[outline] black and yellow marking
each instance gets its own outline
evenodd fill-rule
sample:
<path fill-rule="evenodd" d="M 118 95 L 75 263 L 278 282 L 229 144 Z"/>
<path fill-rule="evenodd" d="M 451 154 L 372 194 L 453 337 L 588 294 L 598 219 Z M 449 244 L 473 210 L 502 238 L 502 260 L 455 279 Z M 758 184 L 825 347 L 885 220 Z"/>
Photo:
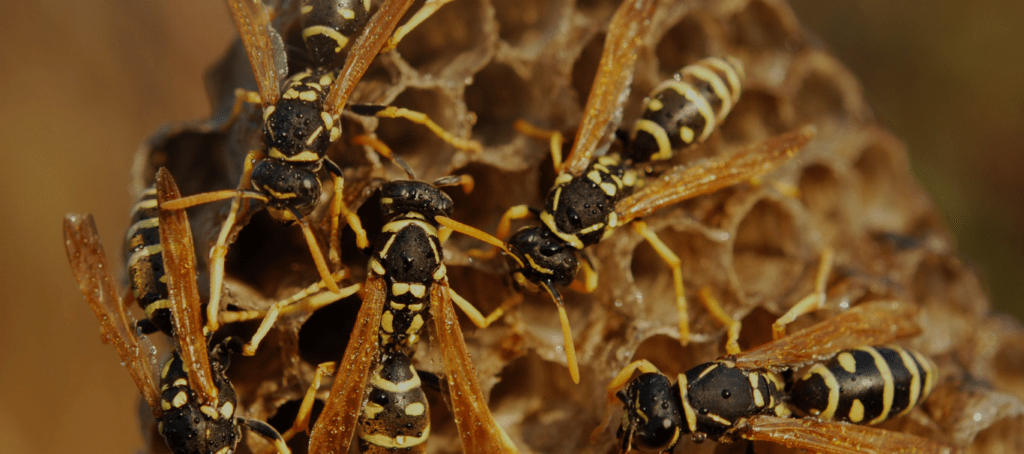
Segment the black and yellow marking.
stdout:
<path fill-rule="evenodd" d="M 742 63 L 733 57 L 717 58 L 712 57 L 701 60 L 684 68 L 654 89 L 646 100 L 642 117 L 635 122 L 626 155 L 632 162 L 646 162 L 671 158 L 676 151 L 708 139 L 716 126 L 720 124 L 739 100 L 744 73 Z"/>
<path fill-rule="evenodd" d="M 793 406 L 806 414 L 826 420 L 838 420 L 858 424 L 877 424 L 892 417 L 906 413 L 929 395 L 937 373 L 934 364 L 921 354 L 900 348 L 891 347 L 864 347 L 840 352 L 827 362 L 814 365 L 794 383 L 790 395 Z"/>
<path fill-rule="evenodd" d="M 429 406 L 422 388 L 420 379 L 406 354 L 385 348 L 381 353 L 381 357 L 370 376 L 368 398 L 358 419 L 358 432 L 360 452 L 369 453 L 393 453 L 397 451 L 413 453 L 425 452 L 427 439 L 430 433 Z"/>
<path fill-rule="evenodd" d="M 379 2 L 370 0 L 302 0 L 301 17 L 302 37 L 316 67 L 338 67 L 343 61 L 350 43 L 362 32 Z"/>
<path fill-rule="evenodd" d="M 146 189 L 132 210 L 131 217 L 131 225 L 126 234 L 124 250 L 130 288 L 137 303 L 143 310 L 147 318 L 138 322 L 139 327 L 143 333 L 150 334 L 159 330 L 169 335 L 173 335 L 173 326 L 167 285 L 164 277 L 165 273 L 159 231 L 158 205 L 155 188 L 151 187 Z"/>

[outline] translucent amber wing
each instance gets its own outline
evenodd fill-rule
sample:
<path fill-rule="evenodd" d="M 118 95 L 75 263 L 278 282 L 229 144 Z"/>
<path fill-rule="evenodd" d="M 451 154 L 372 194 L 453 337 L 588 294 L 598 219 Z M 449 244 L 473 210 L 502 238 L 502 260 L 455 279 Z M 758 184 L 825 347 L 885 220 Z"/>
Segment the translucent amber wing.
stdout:
<path fill-rule="evenodd" d="M 622 224 L 650 214 L 662 208 L 696 196 L 712 193 L 723 188 L 743 182 L 764 174 L 775 168 L 788 160 L 814 136 L 813 128 L 788 133 L 770 138 L 743 152 L 729 157 L 715 157 L 691 166 L 679 167 L 656 179 L 652 179 L 644 188 L 617 203 L 615 209 Z"/>
<path fill-rule="evenodd" d="M 206 337 L 203 331 L 202 306 L 196 281 L 196 262 L 190 225 L 185 210 L 159 210 L 159 228 L 163 259 L 174 325 L 174 333 L 180 355 L 186 368 L 191 386 L 198 393 L 201 403 L 214 402 L 219 394 L 213 380 L 209 362 Z M 164 168 L 159 168 L 155 181 L 158 203 L 180 198 L 181 194 L 169 172 Z"/>
<path fill-rule="evenodd" d="M 86 301 L 94 312 L 101 326 L 101 336 L 104 343 L 112 344 L 144 398 L 156 416 L 161 415 L 155 350 L 149 340 L 136 335 L 136 321 L 126 310 L 118 295 L 92 215 L 68 214 L 64 220 L 65 247 L 71 268 Z"/>
<path fill-rule="evenodd" d="M 477 379 L 475 368 L 472 364 L 450 296 L 447 281 L 443 280 L 434 284 L 431 289 L 431 313 L 435 324 L 436 344 L 440 346 L 450 397 L 451 409 L 458 427 L 464 454 L 519 453 L 517 449 L 498 425 L 490 411 Z"/>
<path fill-rule="evenodd" d="M 580 174 L 589 163 L 598 144 L 618 125 L 622 115 L 622 106 L 628 96 L 634 72 L 634 64 L 645 33 L 648 29 L 655 10 L 656 0 L 625 0 L 613 16 L 608 30 L 602 55 L 584 112 L 572 149 L 566 159 L 561 170 L 576 175 Z"/>
<path fill-rule="evenodd" d="M 766 416 L 755 416 L 747 420 L 749 424 L 738 429 L 738 434 L 746 439 L 758 441 L 767 441 L 788 447 L 826 454 L 945 454 L 959 452 L 957 448 L 913 435 L 885 430 L 873 427 L 836 422 L 819 421 L 811 419 L 785 418 Z"/>
<path fill-rule="evenodd" d="M 864 346 L 882 345 L 900 338 L 913 336 L 921 331 L 915 320 L 916 307 L 907 303 L 896 301 L 875 301 L 861 304 L 847 311 L 793 334 L 739 354 L 736 358 L 737 366 L 745 369 L 797 365 L 829 358 L 839 351 Z"/>
<path fill-rule="evenodd" d="M 324 104 L 324 110 L 334 116 L 338 116 L 343 109 L 350 95 L 361 78 L 382 47 L 391 35 L 399 21 L 412 4 L 413 0 L 385 0 L 378 11 L 373 15 L 362 34 L 356 39 L 336 80 L 332 85 Z"/>
<path fill-rule="evenodd" d="M 347 453 L 363 403 L 370 371 L 377 359 L 379 347 L 378 338 L 378 331 L 386 297 L 385 284 L 382 278 L 372 275 L 367 278 L 365 296 L 343 358 L 337 370 L 328 400 L 312 431 L 309 449 L 310 454 L 323 453 Z"/>
<path fill-rule="evenodd" d="M 227 2 L 252 68 L 257 84 L 263 106 L 277 104 L 281 83 L 287 73 L 287 64 L 282 39 L 271 25 L 271 15 L 261 0 L 228 0 Z"/>

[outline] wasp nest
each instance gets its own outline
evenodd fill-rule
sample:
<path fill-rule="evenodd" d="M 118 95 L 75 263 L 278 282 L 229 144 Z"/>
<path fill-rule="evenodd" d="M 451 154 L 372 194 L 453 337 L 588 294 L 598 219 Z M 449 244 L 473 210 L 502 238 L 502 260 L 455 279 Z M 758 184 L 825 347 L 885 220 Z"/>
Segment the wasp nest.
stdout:
<path fill-rule="evenodd" d="M 570 382 L 555 309 L 546 294 L 527 294 L 523 303 L 487 330 L 476 330 L 463 318 L 464 332 L 492 411 L 524 453 L 615 452 L 614 427 L 592 444 L 588 435 L 601 422 L 606 384 L 629 361 L 646 357 L 671 376 L 722 355 L 724 331 L 696 301 L 697 290 L 709 285 L 729 313 L 745 322 L 740 345 L 746 349 L 770 340 L 770 322 L 810 291 L 823 248 L 834 247 L 836 260 L 825 310 L 798 319 L 790 331 L 824 319 L 853 302 L 892 297 L 918 304 L 924 333 L 905 342 L 934 359 L 941 369 L 938 388 L 922 408 L 882 426 L 968 447 L 969 452 L 1015 452 L 1024 449 L 1022 421 L 1024 330 L 1008 318 L 990 315 L 988 301 L 974 274 L 955 257 L 953 243 L 931 201 L 913 179 L 902 143 L 875 123 L 854 77 L 833 56 L 810 44 L 789 6 L 775 0 L 686 1 L 664 0 L 640 52 L 621 128 L 638 117 L 645 94 L 681 67 L 707 56 L 735 56 L 747 67 L 743 96 L 711 140 L 676 157 L 676 163 L 733 151 L 808 124 L 817 126 L 817 136 L 789 163 L 769 175 L 761 185 L 744 184 L 660 210 L 646 221 L 682 260 L 694 338 L 687 348 L 679 345 L 671 273 L 652 248 L 630 229 L 622 229 L 588 251 L 600 278 L 596 293 L 564 292 L 581 365 L 581 385 Z M 403 175 L 349 140 L 357 134 L 376 133 L 426 181 L 451 173 L 470 174 L 477 182 L 472 194 L 453 193 L 456 220 L 493 232 L 503 211 L 516 204 L 539 206 L 555 178 L 546 143 L 520 135 L 511 127 L 517 119 L 573 134 L 591 86 L 615 1 L 457 0 L 437 12 L 391 52 L 379 56 L 355 91 L 352 102 L 395 105 L 425 112 L 446 129 L 484 144 L 482 155 L 457 151 L 417 124 L 344 115 L 343 136 L 328 153 L 346 171 L 346 200 L 358 209 L 371 236 L 382 226 L 373 189 L 386 179 Z M 210 73 L 207 89 L 216 111 L 209 121 L 172 126 L 156 134 L 139 152 L 135 174 L 138 189 L 150 184 L 157 166 L 168 166 L 185 194 L 236 187 L 247 150 L 261 147 L 260 109 L 246 105 L 239 116 L 228 118 L 236 87 L 256 88 L 244 53 L 237 44 Z M 230 372 L 243 412 L 286 429 L 318 363 L 341 358 L 360 300 L 352 296 L 315 313 L 284 317 L 253 359 L 237 357 Z M 225 300 L 234 308 L 261 309 L 319 279 L 299 230 L 279 225 L 259 210 L 251 210 L 230 249 Z M 475 261 L 465 253 L 481 243 L 456 235 L 444 248 L 452 288 L 486 312 L 515 297 L 504 260 Z M 190 209 L 199 255 L 205 257 L 228 210 L 226 202 Z M 435 394 L 430 452 L 459 452 L 452 417 Z M 342 236 L 343 258 L 355 283 L 366 277 L 366 260 L 347 229 Z M 279 6 L 275 24 L 293 49 L 301 49 L 294 2 Z M 682 452 L 743 451 L 745 447 L 683 441 Z M 417 354 L 418 369 L 443 373 L 435 355 Z M 297 51 L 288 57 L 293 73 L 308 62 Z M 248 449 L 259 452 L 268 448 L 260 437 L 247 437 Z M 256 325 L 225 327 L 226 331 L 249 336 Z M 316 213 L 326 245 L 324 207 Z M 300 436 L 290 446 L 302 453 L 305 438 Z M 785 186 L 799 188 L 799 196 L 783 194 Z M 760 453 L 781 448 L 757 445 Z M 157 436 L 153 450 L 165 449 Z"/>

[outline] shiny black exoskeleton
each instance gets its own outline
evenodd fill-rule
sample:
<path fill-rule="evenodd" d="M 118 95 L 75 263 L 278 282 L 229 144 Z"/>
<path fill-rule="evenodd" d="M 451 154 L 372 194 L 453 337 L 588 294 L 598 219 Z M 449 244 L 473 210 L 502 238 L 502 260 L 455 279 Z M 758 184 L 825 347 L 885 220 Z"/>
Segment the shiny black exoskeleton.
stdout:
<path fill-rule="evenodd" d="M 413 454 L 425 452 L 427 439 L 430 432 L 429 407 L 419 375 L 412 365 L 410 357 L 401 352 L 385 348 L 381 352 L 379 360 L 369 379 L 369 390 L 367 400 L 358 419 L 360 452 L 371 454 L 401 452 Z"/>
<path fill-rule="evenodd" d="M 632 380 L 617 395 L 626 407 L 619 433 L 623 453 L 632 448 L 647 452 L 671 452 L 683 434 L 690 434 L 697 442 L 709 437 L 714 440 L 733 441 L 728 433 L 740 420 L 756 415 L 788 416 L 790 412 L 786 406 L 782 379 L 775 372 L 743 370 L 728 361 L 721 360 L 695 366 L 681 376 L 678 384 L 672 384 L 669 378 L 659 373 L 645 373 Z"/>
<path fill-rule="evenodd" d="M 512 254 L 520 258 L 525 266 L 518 266 L 519 262 L 513 260 L 509 261 L 514 282 L 521 287 L 535 290 L 538 284 L 543 285 L 552 290 L 557 286 L 569 285 L 574 279 L 579 266 L 577 259 L 577 250 L 569 246 L 548 229 L 542 226 L 533 226 L 521 229 L 509 238 L 507 247 Z"/>
<path fill-rule="evenodd" d="M 376 247 L 370 262 L 370 272 L 385 279 L 388 304 L 383 315 L 380 330 L 382 349 L 392 348 L 410 354 L 414 351 L 430 309 L 429 289 L 435 281 L 443 279 L 446 274 L 440 241 L 437 235 L 438 225 L 434 216 L 450 216 L 453 203 L 449 197 L 431 184 L 417 181 L 391 181 L 381 188 L 381 210 L 386 222 L 376 242 Z"/>
<path fill-rule="evenodd" d="M 340 66 L 349 44 L 361 33 L 379 2 L 371 0 L 302 0 L 301 17 L 302 35 L 314 64 L 319 67 Z"/>

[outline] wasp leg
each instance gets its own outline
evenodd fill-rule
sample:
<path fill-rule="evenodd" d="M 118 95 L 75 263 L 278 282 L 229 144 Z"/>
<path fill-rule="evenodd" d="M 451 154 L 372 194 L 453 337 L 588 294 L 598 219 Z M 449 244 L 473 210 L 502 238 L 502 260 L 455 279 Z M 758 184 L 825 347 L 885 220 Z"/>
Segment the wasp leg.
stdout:
<path fill-rule="evenodd" d="M 634 230 L 646 239 L 658 254 L 668 265 L 672 271 L 675 290 L 675 297 L 679 320 L 680 343 L 684 346 L 688 344 L 690 337 L 688 307 L 682 275 L 681 259 L 666 245 L 657 236 L 643 221 L 634 221 L 632 224 Z"/>
<path fill-rule="evenodd" d="M 258 92 L 246 90 L 238 87 L 235 91 L 235 100 L 230 113 L 224 127 L 227 128 L 231 121 L 239 116 L 244 105 L 247 104 L 253 104 L 262 107 L 262 100 Z"/>
<path fill-rule="evenodd" d="M 773 323 L 772 327 L 773 339 L 776 340 L 780 339 L 786 335 L 785 327 L 799 316 L 821 309 L 824 305 L 826 300 L 826 285 L 834 263 L 834 250 L 830 247 L 826 247 L 822 254 L 815 280 L 814 292 L 799 301 Z"/>
<path fill-rule="evenodd" d="M 514 124 L 514 128 L 522 134 L 535 138 L 545 140 L 549 140 L 550 146 L 550 152 L 552 157 L 554 169 L 560 172 L 562 164 L 562 148 L 564 141 L 564 136 L 558 131 L 538 128 L 522 120 L 517 120 Z"/>
<path fill-rule="evenodd" d="M 607 427 L 611 419 L 612 411 L 616 404 L 616 395 L 630 380 L 634 372 L 638 371 L 642 373 L 660 373 L 659 369 L 647 360 L 636 360 L 629 364 L 622 369 L 609 384 L 607 388 L 607 395 L 605 412 L 600 425 L 594 429 L 591 435 L 591 441 L 595 442 Z"/>
<path fill-rule="evenodd" d="M 241 417 L 237 417 L 236 422 L 247 427 L 250 430 L 265 438 L 272 443 L 279 454 L 290 454 L 291 452 L 285 442 L 286 440 L 270 425 L 262 421 Z"/>
<path fill-rule="evenodd" d="M 326 362 L 318 365 L 312 381 L 304 397 L 292 427 L 282 435 L 284 440 L 289 440 L 296 435 L 301 432 L 309 433 L 309 422 L 315 400 L 315 396 L 321 385 L 322 378 L 326 375 L 334 375 L 337 367 L 337 362 Z"/>
<path fill-rule="evenodd" d="M 256 332 L 250 341 L 244 348 L 242 353 L 247 356 L 253 356 L 262 340 L 273 326 L 279 316 L 284 313 L 286 308 L 297 308 L 289 312 L 297 311 L 300 307 L 303 311 L 313 312 L 322 307 L 352 295 L 360 290 L 361 284 L 354 284 L 342 289 L 340 293 L 326 292 L 310 296 L 312 293 L 323 289 L 325 285 L 322 281 L 312 285 L 288 298 L 274 303 L 267 312 Z M 304 300 L 304 304 L 298 306 L 296 303 Z"/>
<path fill-rule="evenodd" d="M 408 109 L 391 106 L 361 105 L 352 105 L 348 108 L 355 114 L 367 116 L 375 116 L 381 118 L 403 118 L 426 127 L 437 136 L 446 142 L 458 149 L 478 154 L 482 153 L 482 146 L 479 142 L 472 140 L 459 138 L 444 129 L 433 121 L 424 113 Z"/>
<path fill-rule="evenodd" d="M 366 230 L 361 226 L 361 221 L 357 214 L 348 208 L 344 201 L 344 177 L 341 168 L 330 159 L 324 158 L 325 167 L 331 175 L 334 187 L 334 194 L 330 208 L 331 223 L 329 253 L 329 259 L 333 265 L 340 266 L 340 218 L 344 217 L 355 234 L 357 247 L 364 250 L 369 247 Z"/>
<path fill-rule="evenodd" d="M 700 289 L 698 296 L 710 315 L 727 328 L 726 352 L 730 355 L 737 355 L 741 350 L 738 344 L 738 338 L 742 326 L 741 322 L 725 313 L 710 287 L 706 286 Z"/>
<path fill-rule="evenodd" d="M 597 288 L 598 282 L 598 274 L 594 269 L 585 251 L 582 251 L 582 255 L 585 260 L 580 261 L 579 274 L 578 273 L 579 278 L 574 280 L 569 286 L 570 289 L 584 294 L 591 293 Z"/>
<path fill-rule="evenodd" d="M 464 194 L 468 194 L 472 193 L 475 187 L 475 181 L 472 176 L 464 174 L 460 175 L 450 175 L 436 179 L 432 184 L 436 187 L 458 186 L 462 189 Z"/>
<path fill-rule="evenodd" d="M 218 316 L 223 288 L 223 280 L 225 272 L 225 262 L 228 250 L 228 239 L 237 218 L 244 195 L 239 191 L 232 200 L 228 216 L 224 221 L 216 242 L 210 253 L 210 300 L 207 307 L 207 332 L 212 333 L 219 329 Z M 264 156 L 262 151 L 254 150 L 249 152 L 245 162 L 242 175 L 239 184 L 239 190 L 249 184 L 253 168 L 256 162 Z"/>
<path fill-rule="evenodd" d="M 534 215 L 533 211 L 526 205 L 518 205 L 510 208 L 503 214 L 499 222 L 496 232 L 495 237 L 500 238 L 507 238 L 511 227 L 511 222 L 514 220 L 526 219 Z M 471 250 L 466 253 L 475 258 L 486 260 L 494 257 L 500 248 L 495 247 L 485 250 Z"/>
<path fill-rule="evenodd" d="M 391 161 L 403 170 L 410 179 L 415 180 L 416 178 L 414 173 L 410 166 L 403 160 L 395 154 L 391 148 L 377 138 L 364 134 L 356 136 L 352 140 L 353 145 L 361 145 L 368 146 L 381 156 Z"/>
<path fill-rule="evenodd" d="M 521 303 L 523 298 L 518 292 L 513 298 L 506 302 L 486 316 L 485 316 L 471 303 L 453 290 L 449 289 L 450 296 L 453 302 L 464 312 L 474 325 L 481 329 L 489 327 L 495 321 L 505 314 L 508 309 Z"/>
<path fill-rule="evenodd" d="M 404 24 L 396 28 L 394 34 L 390 37 L 385 45 L 381 50 L 380 53 L 388 52 L 394 49 L 403 38 L 417 26 L 429 17 L 441 7 L 453 0 L 427 0 L 421 8 Z"/>
<path fill-rule="evenodd" d="M 447 217 L 441 216 L 436 216 L 434 220 L 442 226 L 438 233 L 439 239 L 447 239 L 452 234 L 444 229 L 458 232 L 489 244 L 495 248 L 500 249 L 507 253 L 509 253 L 504 242 L 493 236 L 475 228 L 459 222 Z"/>

